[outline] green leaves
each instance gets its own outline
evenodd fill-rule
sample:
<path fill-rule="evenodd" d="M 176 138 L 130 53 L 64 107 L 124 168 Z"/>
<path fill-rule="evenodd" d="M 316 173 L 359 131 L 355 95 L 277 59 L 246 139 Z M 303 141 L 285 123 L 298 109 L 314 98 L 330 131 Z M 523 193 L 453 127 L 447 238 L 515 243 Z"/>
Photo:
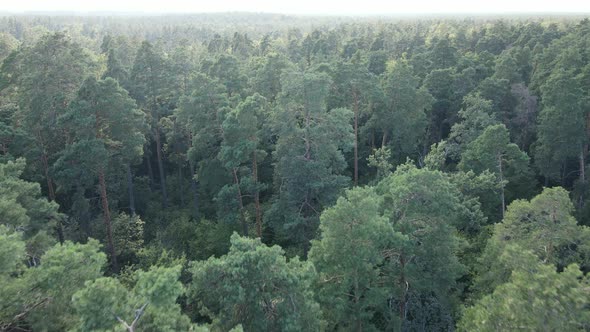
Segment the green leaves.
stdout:
<path fill-rule="evenodd" d="M 293 72 L 283 75 L 283 91 L 280 98 L 280 108 L 276 115 L 275 129 L 278 139 L 274 156 L 276 162 L 275 171 L 275 183 L 281 183 L 281 188 L 271 209 L 268 214 L 268 218 L 275 226 L 280 235 L 285 237 L 289 244 L 301 245 L 305 256 L 308 247 L 308 241 L 313 237 L 322 207 L 335 201 L 340 190 L 350 181 L 342 174 L 346 167 L 343 152 L 350 149 L 354 138 L 350 121 L 353 113 L 346 109 L 326 110 L 327 97 L 330 80 L 325 74 L 307 74 Z"/>
<path fill-rule="evenodd" d="M 508 130 L 503 124 L 488 126 L 481 135 L 468 145 L 458 166 L 462 170 L 472 170 L 477 173 L 480 173 L 487 170 L 495 174 L 500 188 L 500 211 L 503 218 L 504 215 L 505 204 L 517 197 L 527 197 L 533 190 L 535 183 L 532 172 L 529 166 L 529 159 L 526 153 L 522 152 L 516 145 L 510 142 Z"/>
<path fill-rule="evenodd" d="M 101 277 L 106 261 L 106 255 L 100 251 L 100 243 L 91 238 L 87 244 L 75 244 L 69 241 L 60 246 L 54 246 L 41 258 L 41 264 L 38 268 L 26 270 L 33 289 L 38 288 L 39 297 L 48 299 L 46 304 L 37 308 L 30 313 L 28 319 L 35 329 L 45 328 L 55 330 L 65 330 L 72 327 L 75 322 L 74 309 L 71 302 L 72 295 L 84 286 L 85 282 Z"/>
<path fill-rule="evenodd" d="M 415 152 L 419 142 L 425 132 L 428 123 L 426 113 L 430 108 L 434 100 L 427 90 L 419 87 L 419 79 L 412 74 L 412 70 L 406 61 L 401 60 L 394 63 L 385 74 L 383 80 L 384 106 L 375 110 L 372 121 L 376 127 L 382 130 L 383 134 L 382 144 L 391 146 L 393 155 L 398 162 L 402 162 L 407 156 Z"/>
<path fill-rule="evenodd" d="M 136 103 L 130 98 L 125 90 L 120 87 L 116 81 L 111 78 L 100 80 L 89 78 L 85 82 L 66 114 L 60 120 L 63 127 L 70 131 L 73 136 L 74 142 L 65 149 L 55 167 L 57 172 L 70 172 L 75 168 L 70 165 L 79 165 L 78 171 L 80 176 L 87 174 L 97 174 L 100 169 L 105 169 L 119 161 L 125 161 L 136 160 L 142 155 L 145 138 L 144 134 L 146 126 L 144 113 L 136 109 Z M 65 174 L 60 179 L 65 180 L 70 177 Z"/>
<path fill-rule="evenodd" d="M 588 287 L 588 280 L 576 264 L 569 265 L 562 273 L 556 272 L 554 266 L 543 264 L 532 257 L 532 253 L 518 246 L 510 246 L 500 259 L 513 260 L 523 257 L 527 259 L 520 259 L 521 264 L 516 265 L 508 282 L 497 287 L 492 294 L 485 297 L 466 310 L 459 326 L 459 331 L 490 331 L 524 329 L 554 331 L 571 331 L 587 329 L 590 316 L 587 305 L 590 294 Z"/>
<path fill-rule="evenodd" d="M 463 208 L 462 195 L 443 172 L 424 169 L 418 169 L 409 163 L 400 166 L 393 174 L 379 183 L 376 192 L 383 196 L 382 213 L 389 219 L 394 231 L 401 235 L 391 248 L 391 255 L 383 268 L 393 286 L 392 295 L 395 307 L 390 309 L 388 328 L 406 328 L 428 324 L 433 329 L 441 328 L 450 323 L 447 318 L 454 309 L 454 304 L 459 286 L 456 281 L 465 273 L 465 269 L 456 256 L 462 243 L 456 231 L 463 217 L 461 212 Z M 421 321 L 424 317 L 423 309 L 429 311 L 429 322 Z"/>
<path fill-rule="evenodd" d="M 155 266 L 146 271 L 139 270 L 135 274 L 136 283 L 134 289 L 128 289 L 121 284 L 118 279 L 102 277 L 91 282 L 87 282 L 85 288 L 73 295 L 72 302 L 80 318 L 78 330 L 83 331 L 98 331 L 119 329 L 126 324 L 138 328 L 143 331 L 170 331 L 189 330 L 190 320 L 180 312 L 180 307 L 176 302 L 177 298 L 184 293 L 184 287 L 178 280 L 181 269 L 180 265 L 168 268 Z M 138 311 L 144 309 L 138 318 Z"/>
<path fill-rule="evenodd" d="M 4 226 L 0 225 L 0 291 L 3 295 L 0 305 L 0 326 L 4 329 L 16 328 L 20 326 L 28 326 L 37 330 L 67 330 L 73 327 L 75 320 L 74 311 L 70 301 L 73 293 L 82 288 L 86 280 L 93 280 L 102 275 L 102 270 L 106 262 L 106 256 L 98 250 L 100 246 L 97 240 L 90 239 L 87 244 L 75 244 L 67 241 L 62 245 L 56 245 L 49 249 L 41 258 L 33 257 L 26 258 L 30 265 L 36 265 L 35 268 L 24 269 L 25 258 L 24 243 L 20 239 L 21 233 L 8 231 Z"/>
<path fill-rule="evenodd" d="M 6 163 L 0 163 L 0 225 L 6 226 L 11 232 L 18 231 L 22 232 L 24 241 L 27 243 L 27 253 L 34 259 L 38 259 L 45 250 L 56 241 L 49 235 L 53 233 L 52 227 L 64 217 L 58 213 L 58 208 L 57 204 L 53 202 L 49 202 L 41 196 L 40 186 L 36 183 L 29 182 L 21 179 L 21 175 L 25 167 L 25 159 L 18 159 L 15 161 L 9 161 Z"/>
<path fill-rule="evenodd" d="M 322 213 L 320 225 L 321 239 L 312 241 L 309 259 L 315 265 L 318 275 L 315 285 L 317 299 L 323 309 L 324 316 L 330 329 L 361 330 L 375 330 L 374 319 L 378 313 L 384 314 L 385 304 L 390 294 L 390 287 L 383 274 L 382 268 L 392 243 L 401 234 L 395 234 L 387 218 L 379 213 L 382 201 L 372 188 L 356 188 L 346 192 L 346 196 L 339 198 L 336 204 Z"/>
<path fill-rule="evenodd" d="M 573 263 L 580 263 L 583 267 L 588 266 L 590 230 L 584 226 L 579 226 L 573 216 L 573 206 L 566 191 L 560 187 L 544 189 L 542 193 L 534 197 L 531 201 L 517 200 L 510 204 L 503 222 L 495 225 L 493 234 L 481 258 L 479 275 L 476 286 L 479 290 L 492 290 L 495 286 L 507 281 L 511 271 L 517 266 L 505 261 L 496 259 L 510 246 L 514 244 L 536 256 L 538 260 L 546 264 L 551 264 L 560 270 Z"/>
<path fill-rule="evenodd" d="M 319 329 L 319 306 L 313 301 L 310 288 L 315 272 L 312 266 L 295 258 L 287 262 L 282 249 L 278 246 L 268 247 L 261 243 L 259 239 L 247 239 L 234 234 L 231 239 L 232 245 L 228 254 L 219 258 L 211 258 L 207 261 L 195 262 L 192 267 L 193 280 L 189 290 L 189 298 L 192 304 L 197 306 L 202 314 L 212 319 L 212 329 L 229 330 L 240 323 L 246 331 L 265 331 L 270 330 L 293 331 L 310 331 Z"/>

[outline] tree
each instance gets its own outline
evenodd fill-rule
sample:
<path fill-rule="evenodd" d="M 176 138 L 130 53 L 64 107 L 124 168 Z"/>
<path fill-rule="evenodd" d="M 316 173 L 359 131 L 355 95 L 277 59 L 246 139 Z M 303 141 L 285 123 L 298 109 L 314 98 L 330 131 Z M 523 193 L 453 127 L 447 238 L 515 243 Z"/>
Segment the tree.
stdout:
<path fill-rule="evenodd" d="M 215 79 L 226 88 L 229 96 L 240 95 L 245 88 L 247 78 L 241 73 L 241 66 L 239 60 L 234 56 L 225 54 L 221 54 L 216 58 L 214 62 L 206 61 L 203 65 L 202 72 Z"/>
<path fill-rule="evenodd" d="M 293 65 L 290 61 L 281 54 L 273 53 L 268 53 L 261 61 L 260 66 L 256 69 L 253 83 L 255 91 L 259 93 L 266 98 L 271 103 L 275 102 L 282 89 L 280 80 L 282 72 L 292 67 Z"/>
<path fill-rule="evenodd" d="M 48 201 L 41 194 L 40 186 L 36 183 L 25 181 L 21 177 L 27 163 L 23 158 L 0 164 L 0 224 L 5 226 L 12 231 L 22 232 L 22 239 L 26 244 L 26 255 L 30 265 L 37 265 L 41 256 L 55 241 L 51 231 L 55 224 L 61 221 L 64 216 L 58 212 L 58 203 Z"/>
<path fill-rule="evenodd" d="M 430 135 L 428 143 L 432 143 L 440 141 L 443 137 L 447 136 L 450 127 L 455 120 L 459 106 L 457 100 L 461 97 L 456 95 L 461 91 L 454 86 L 457 79 L 457 75 L 454 68 L 448 68 L 444 69 L 437 69 L 430 72 L 424 79 L 424 86 L 433 97 L 428 130 Z"/>
<path fill-rule="evenodd" d="M 105 277 L 86 283 L 85 287 L 73 295 L 72 302 L 79 316 L 78 331 L 94 331 L 117 330 L 123 326 L 127 332 L 142 331 L 177 331 L 190 329 L 190 319 L 181 313 L 180 307 L 176 302 L 178 297 L 184 293 L 184 287 L 178 279 L 181 271 L 181 266 L 167 267 L 161 267 L 155 266 L 146 271 L 139 270 L 134 274 L 135 286 L 131 289 L 126 288 L 118 279 Z"/>
<path fill-rule="evenodd" d="M 477 95 L 472 94 L 465 97 L 463 101 L 465 106 L 458 113 L 462 121 L 453 125 L 449 136 L 450 148 L 450 153 L 453 158 L 459 161 L 462 151 L 466 149 L 468 145 L 480 136 L 486 128 L 499 123 L 493 111 L 491 101 L 484 99 Z"/>
<path fill-rule="evenodd" d="M 211 197 L 217 195 L 222 187 L 233 179 L 223 167 L 217 158 L 223 138 L 223 130 L 222 126 L 226 115 L 230 110 L 230 103 L 225 87 L 204 74 L 198 74 L 193 77 L 185 95 L 180 98 L 178 108 L 175 112 L 176 121 L 181 124 L 188 133 L 191 141 L 187 156 L 191 168 L 194 175 L 195 185 L 210 181 L 214 183 L 211 187 L 209 192 Z M 219 172 L 226 176 L 219 179 Z M 201 199 L 201 207 L 205 203 Z"/>
<path fill-rule="evenodd" d="M 106 236 L 112 267 L 116 272 L 118 268 L 116 251 L 113 239 L 111 221 L 111 214 L 107 192 L 106 172 L 127 164 L 124 160 L 131 160 L 141 155 L 145 138 L 143 134 L 143 129 L 145 125 L 144 114 L 135 108 L 136 104 L 128 95 L 126 91 L 120 87 L 116 81 L 110 78 L 98 81 L 94 78 L 88 78 L 85 82 L 68 111 L 61 119 L 62 123 L 72 135 L 72 142 L 64 151 L 54 166 L 64 185 L 68 185 L 73 174 L 89 178 L 94 177 L 98 179 L 103 216 L 106 232 Z"/>
<path fill-rule="evenodd" d="M 360 130 L 367 118 L 366 114 L 372 111 L 372 101 L 380 96 L 379 85 L 378 79 L 368 71 L 365 65 L 361 62 L 359 53 L 356 53 L 354 58 L 347 62 L 338 62 L 332 76 L 333 85 L 330 97 L 329 104 L 335 107 L 343 107 L 353 110 L 353 116 L 354 145 L 353 150 L 353 181 L 354 185 L 358 185 L 359 171 L 359 160 Z"/>
<path fill-rule="evenodd" d="M 27 316 L 27 320 L 34 330 L 68 330 L 74 326 L 76 318 L 75 310 L 71 302 L 72 296 L 76 291 L 83 288 L 86 281 L 90 281 L 102 276 L 102 270 L 106 263 L 106 255 L 100 251 L 100 245 L 98 241 L 91 239 L 85 244 L 80 244 L 67 241 L 61 246 L 55 245 L 43 255 L 40 267 L 33 269 L 29 269 L 25 275 L 31 288 L 35 290 L 38 298 L 47 299 L 44 304 L 33 309 Z"/>
<path fill-rule="evenodd" d="M 464 170 L 472 170 L 477 173 L 488 170 L 496 175 L 500 190 L 501 216 L 504 217 L 506 206 L 506 191 L 508 191 L 508 201 L 531 193 L 534 183 L 529 165 L 529 159 L 527 155 L 518 148 L 518 146 L 510 142 L 508 130 L 503 124 L 488 126 L 482 134 L 469 144 L 463 154 L 459 165 L 459 169 Z"/>
<path fill-rule="evenodd" d="M 261 149 L 261 134 L 263 119 L 267 114 L 265 111 L 267 102 L 265 98 L 257 94 L 249 97 L 238 105 L 235 109 L 228 113 L 222 125 L 223 133 L 223 140 L 219 154 L 219 158 L 224 164 L 226 168 L 232 172 L 234 179 L 233 188 L 236 192 L 242 221 L 242 236 L 248 236 L 248 229 L 244 214 L 244 208 L 242 188 L 244 187 L 238 176 L 238 170 L 243 164 L 248 163 L 251 165 L 251 188 L 243 188 L 253 192 L 256 218 L 256 233 L 259 238 L 262 234 L 262 213 L 260 205 L 260 191 L 265 187 L 258 183 L 258 164 L 266 157 L 266 151 Z"/>
<path fill-rule="evenodd" d="M 3 295 L 0 298 L 0 328 L 7 330 L 12 326 L 17 325 L 22 316 L 32 308 L 43 303 L 35 299 L 19 297 L 27 288 L 27 283 L 21 276 L 26 267 L 24 263 L 26 260 L 26 245 L 22 238 L 22 233 L 12 231 L 5 225 L 0 224 L 0 290 Z M 25 305 L 24 300 L 29 300 Z"/>
<path fill-rule="evenodd" d="M 0 34 L 0 62 L 1 62 L 13 51 L 18 47 L 19 41 L 10 34 L 3 32 L 1 33 Z"/>
<path fill-rule="evenodd" d="M 401 60 L 394 63 L 388 70 L 384 77 L 383 85 L 384 101 L 383 106 L 376 109 L 373 114 L 372 123 L 383 132 L 381 147 L 390 146 L 395 159 L 400 162 L 407 156 L 416 152 L 417 147 L 425 132 L 427 125 L 426 111 L 430 109 L 433 99 L 427 90 L 418 86 L 418 79 L 412 75 L 411 68 L 405 61 Z"/>
<path fill-rule="evenodd" d="M 275 184 L 280 184 L 275 200 L 267 216 L 275 227 L 275 231 L 291 244 L 300 245 L 306 257 L 310 242 L 315 232 L 322 207 L 333 203 L 342 188 L 349 182 L 342 174 L 346 166 L 342 151 L 349 149 L 353 140 L 350 118 L 353 116 L 349 110 L 340 108 L 327 111 L 326 102 L 330 80 L 325 74 L 304 74 L 294 72 L 283 76 L 283 89 L 280 100 L 281 105 L 275 120 L 275 131 L 278 136 L 275 154 Z"/>
<path fill-rule="evenodd" d="M 138 51 L 130 76 L 130 86 L 129 91 L 131 96 L 135 99 L 137 103 L 148 115 L 148 119 L 156 145 L 156 153 L 163 203 L 164 208 L 168 206 L 168 197 L 166 185 L 166 174 L 164 169 L 161 134 L 160 123 L 160 119 L 171 111 L 170 102 L 170 93 L 168 90 L 171 85 L 168 64 L 160 51 L 147 41 L 144 41 Z"/>
<path fill-rule="evenodd" d="M 492 101 L 492 109 L 496 114 L 496 118 L 500 120 L 505 125 L 508 127 L 514 117 L 514 111 L 517 104 L 517 99 L 512 93 L 510 81 L 506 79 L 500 79 L 493 77 L 489 77 L 481 81 L 477 89 L 480 96 L 485 99 Z"/>
<path fill-rule="evenodd" d="M 287 261 L 281 248 L 277 246 L 268 247 L 256 239 L 243 238 L 234 233 L 231 238 L 231 247 L 229 253 L 219 258 L 212 257 L 205 261 L 193 262 L 191 270 L 193 279 L 188 294 L 190 303 L 198 308 L 201 313 L 212 320 L 212 327 L 216 330 L 228 330 L 240 323 L 246 331 L 267 331 L 271 330 L 290 331 L 313 331 L 319 329 L 320 319 L 319 305 L 312 300 L 311 283 L 316 274 L 312 265 L 294 258 Z"/>
<path fill-rule="evenodd" d="M 26 259 L 25 243 L 22 239 L 22 233 L 9 230 L 5 225 L 0 225 L 0 289 L 3 295 L 0 301 L 0 327 L 4 330 L 26 328 L 54 330 L 67 330 L 71 328 L 75 316 L 71 303 L 71 295 L 82 287 L 85 281 L 94 279 L 102 275 L 102 269 L 106 261 L 106 256 L 99 251 L 100 246 L 98 241 L 92 239 L 86 244 L 75 244 L 67 241 L 62 245 L 55 245 L 44 253 L 35 268 L 26 268 L 24 263 Z"/>
<path fill-rule="evenodd" d="M 557 68 L 549 76 L 546 81 L 541 87 L 543 108 L 539 114 L 538 135 L 538 140 L 536 144 L 535 155 L 538 167 L 544 176 L 548 178 L 559 179 L 563 183 L 565 170 L 563 166 L 565 161 L 569 158 L 578 159 L 578 176 L 581 183 L 585 183 L 585 171 L 588 146 L 590 141 L 589 130 L 590 126 L 587 122 L 590 112 L 588 112 L 587 101 L 584 82 L 577 73 L 578 62 L 582 61 L 574 49 L 563 53 L 556 64 Z"/>
<path fill-rule="evenodd" d="M 387 218 L 380 213 L 381 199 L 372 188 L 356 188 L 346 192 L 346 196 L 339 198 L 336 204 L 322 213 L 320 224 L 321 238 L 313 241 L 309 259 L 314 265 L 318 273 L 316 284 L 316 297 L 323 309 L 324 318 L 328 323 L 328 328 L 332 330 L 375 330 L 375 316 L 382 313 L 390 294 L 390 288 L 383 275 L 382 268 L 395 237 L 401 237 L 400 233 L 395 233 Z"/>
<path fill-rule="evenodd" d="M 18 67 L 18 78 L 15 82 L 19 89 L 19 117 L 22 127 L 32 139 L 34 145 L 28 150 L 27 159 L 32 163 L 40 162 L 40 169 L 45 178 L 49 200 L 55 202 L 56 196 L 53 177 L 50 172 L 50 168 L 56 156 L 65 145 L 64 139 L 61 131 L 57 130 L 59 117 L 67 110 L 69 104 L 75 97 L 86 76 L 96 69 L 95 61 L 90 53 L 78 44 L 73 42 L 63 33 L 46 34 L 34 45 L 25 49 Z M 57 228 L 60 241 L 63 242 L 64 238 L 61 223 L 57 223 Z"/>
<path fill-rule="evenodd" d="M 588 329 L 588 323 L 590 315 L 586 307 L 590 293 L 588 286 L 588 279 L 575 263 L 567 267 L 559 274 L 552 265 L 545 265 L 538 261 L 532 252 L 526 250 L 514 244 L 499 258 L 503 260 L 518 261 L 520 264 L 514 264 L 515 269 L 512 273 L 509 281 L 497 287 L 491 295 L 486 296 L 467 309 L 458 327 L 460 331 L 491 331 L 524 329 L 531 330 L 556 331 L 571 331 Z"/>
<path fill-rule="evenodd" d="M 377 185 L 377 193 L 383 197 L 382 212 L 389 220 L 395 232 L 401 234 L 400 240 L 389 249 L 389 255 L 383 269 L 392 287 L 385 329 L 405 330 L 425 326 L 430 330 L 447 329 L 453 326 L 452 315 L 457 296 L 460 290 L 457 280 L 465 271 L 456 254 L 462 242 L 457 235 L 457 226 L 462 224 L 462 217 L 461 211 L 464 207 L 461 194 L 444 173 L 435 170 L 419 169 L 408 163 L 397 167 L 396 171 Z"/>
<path fill-rule="evenodd" d="M 559 271 L 571 264 L 576 263 L 585 268 L 590 264 L 590 249 L 588 245 L 590 237 L 590 229 L 584 226 L 579 226 L 572 214 L 574 209 L 567 191 L 559 187 L 554 188 L 545 188 L 543 192 L 529 201 L 523 200 L 517 200 L 511 203 L 502 222 L 494 225 L 492 237 L 488 240 L 486 248 L 480 259 L 480 266 L 476 283 L 476 289 L 480 292 L 489 293 L 498 285 L 508 281 L 510 274 L 517 266 L 504 260 L 497 260 L 511 245 L 517 245 L 524 250 L 530 251 L 540 261 L 544 264 L 553 264 Z"/>

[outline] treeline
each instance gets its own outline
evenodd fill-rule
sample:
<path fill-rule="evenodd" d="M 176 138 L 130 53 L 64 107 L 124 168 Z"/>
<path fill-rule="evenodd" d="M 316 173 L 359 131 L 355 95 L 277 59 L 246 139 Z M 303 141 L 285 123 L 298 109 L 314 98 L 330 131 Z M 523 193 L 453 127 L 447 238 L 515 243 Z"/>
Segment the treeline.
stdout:
<path fill-rule="evenodd" d="M 112 18 L 8 17 L 0 19 L 0 171 L 0 329 L 10 331 L 238 331 L 343 331 L 534 330 L 569 331 L 590 329 L 590 229 L 590 193 L 587 176 L 590 138 L 590 20 L 584 19 L 361 20 L 321 19 L 313 29 L 308 19 L 279 16 L 205 16 L 204 23 L 180 15 L 167 26 L 161 18 Z M 271 30 L 268 19 L 287 21 Z"/>

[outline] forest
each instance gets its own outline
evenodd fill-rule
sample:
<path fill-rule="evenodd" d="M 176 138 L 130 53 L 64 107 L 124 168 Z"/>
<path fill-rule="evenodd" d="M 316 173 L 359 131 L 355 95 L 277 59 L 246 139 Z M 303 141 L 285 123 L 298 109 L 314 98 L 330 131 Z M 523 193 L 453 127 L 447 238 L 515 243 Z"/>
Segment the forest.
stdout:
<path fill-rule="evenodd" d="M 0 331 L 233 331 L 590 331 L 590 150 L 590 19 L 581 16 L 431 17 L 327 17 L 231 13 L 221 14 L 131 16 L 37 15 L 0 15 Z"/>

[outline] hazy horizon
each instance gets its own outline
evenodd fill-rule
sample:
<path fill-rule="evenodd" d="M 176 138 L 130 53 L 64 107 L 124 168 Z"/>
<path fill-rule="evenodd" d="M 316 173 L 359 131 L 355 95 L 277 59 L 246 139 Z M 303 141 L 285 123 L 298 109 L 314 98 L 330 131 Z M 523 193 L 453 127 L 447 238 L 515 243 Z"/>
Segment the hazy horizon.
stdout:
<path fill-rule="evenodd" d="M 34 0 L 22 0 L 3 5 L 0 9 L 0 13 L 20 14 L 35 13 L 52 13 L 99 14 L 103 13 L 114 14 L 181 14 L 222 13 L 258 13 L 300 15 L 328 15 L 373 16 L 422 15 L 481 15 L 490 14 L 499 15 L 506 14 L 511 15 L 534 14 L 585 14 L 590 13 L 590 1 L 584 3 L 579 1 L 571 0 L 557 1 L 539 1 L 525 0 L 521 1 L 507 0 L 502 0 L 486 3 L 476 3 L 472 1 L 458 0 L 441 1 L 429 0 L 401 1 L 391 1 L 386 3 L 376 0 L 368 0 L 358 3 L 348 3 L 333 1 L 317 1 L 307 0 L 278 2 L 267 0 L 255 0 L 249 1 L 229 0 L 211 1 L 169 0 L 164 3 L 154 0 L 134 1 L 124 1 L 105 0 L 98 2 L 80 2 L 68 0 L 57 0 L 49 2 Z"/>

